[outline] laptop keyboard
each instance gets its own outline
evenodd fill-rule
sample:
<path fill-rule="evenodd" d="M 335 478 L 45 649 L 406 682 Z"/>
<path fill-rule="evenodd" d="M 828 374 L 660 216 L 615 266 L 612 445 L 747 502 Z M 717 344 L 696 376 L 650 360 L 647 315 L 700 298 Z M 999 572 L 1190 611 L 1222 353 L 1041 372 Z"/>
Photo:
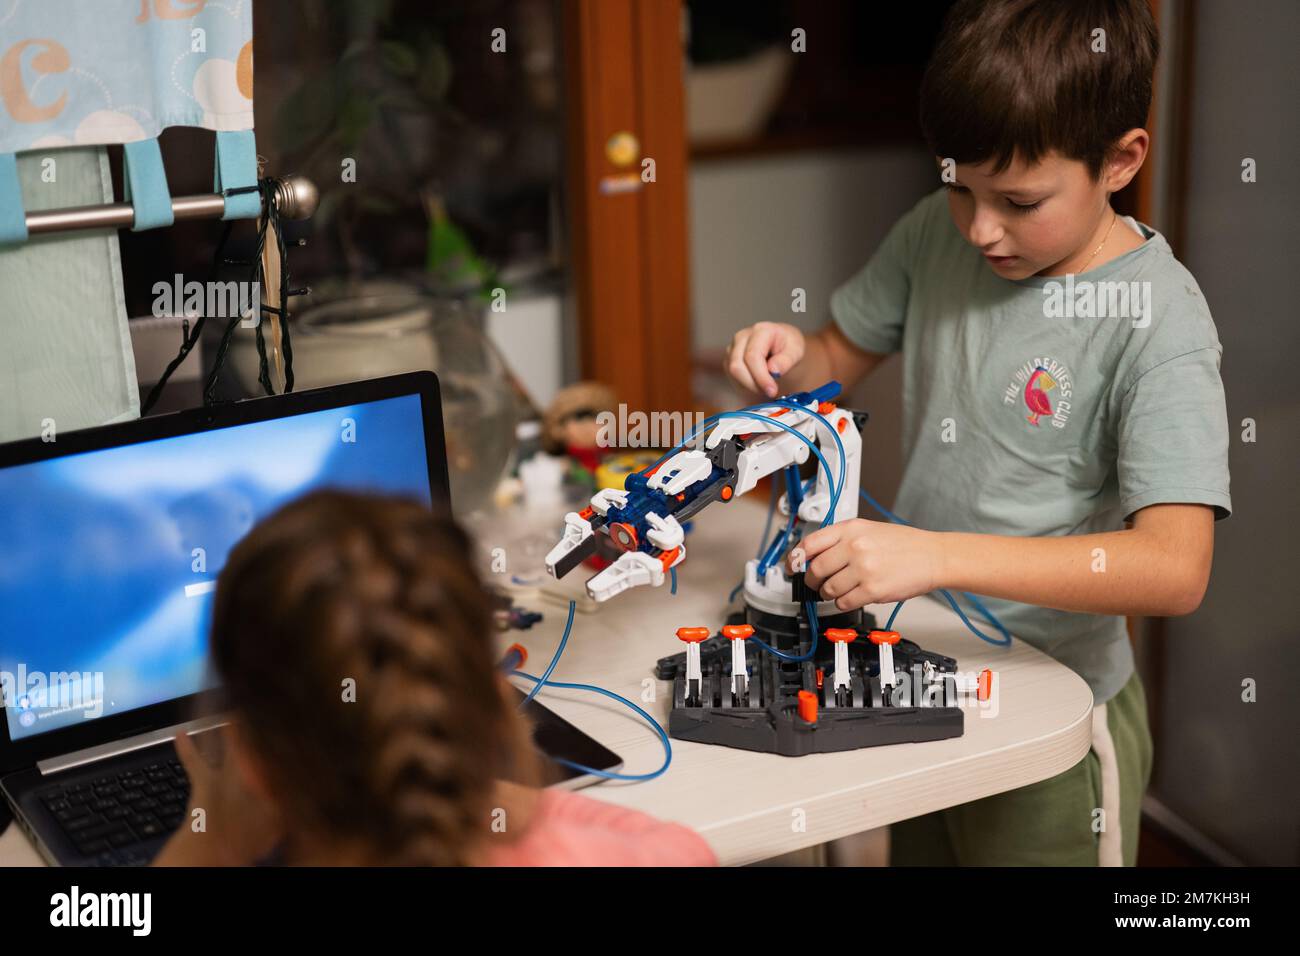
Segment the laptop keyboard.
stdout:
<path fill-rule="evenodd" d="M 39 798 L 79 852 L 86 856 L 98 856 L 168 835 L 179 826 L 184 816 L 189 796 L 189 781 L 178 760 L 163 758 L 156 762 L 74 784 L 42 793 Z"/>

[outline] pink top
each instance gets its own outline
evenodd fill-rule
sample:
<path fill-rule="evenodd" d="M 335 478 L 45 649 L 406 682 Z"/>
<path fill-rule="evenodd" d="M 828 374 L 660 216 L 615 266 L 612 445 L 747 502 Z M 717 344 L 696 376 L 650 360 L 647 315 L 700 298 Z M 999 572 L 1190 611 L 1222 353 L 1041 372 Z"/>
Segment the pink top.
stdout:
<path fill-rule="evenodd" d="M 492 851 L 489 865 L 518 867 L 537 866 L 717 866 L 716 856 L 701 836 L 685 826 L 659 821 L 645 814 L 565 791 L 545 790 L 537 806 L 536 813 L 527 830 L 519 839 Z"/>

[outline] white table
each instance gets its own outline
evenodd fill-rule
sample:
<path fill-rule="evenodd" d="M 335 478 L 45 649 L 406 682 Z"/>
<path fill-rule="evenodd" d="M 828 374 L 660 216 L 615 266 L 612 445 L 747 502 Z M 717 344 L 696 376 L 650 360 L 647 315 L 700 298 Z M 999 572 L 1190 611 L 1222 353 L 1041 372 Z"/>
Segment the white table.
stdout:
<path fill-rule="evenodd" d="M 603 782 L 583 793 L 691 826 L 706 838 L 724 865 L 750 863 L 1039 781 L 1068 769 L 1085 756 L 1091 744 L 1092 693 L 1080 676 L 1018 640 L 1009 649 L 990 645 L 970 633 L 945 603 L 923 599 L 905 604 L 893 626 L 926 649 L 956 658 L 960 670 L 994 669 L 999 679 L 998 714 L 966 710 L 964 736 L 940 741 L 869 748 L 853 752 L 786 757 L 674 740 L 672 765 L 663 776 L 646 783 Z M 655 701 L 642 701 L 643 684 L 658 658 L 683 649 L 674 632 L 680 626 L 721 626 L 728 593 L 741 578 L 743 562 L 757 551 L 766 507 L 747 498 L 728 505 L 715 504 L 701 514 L 686 542 L 688 557 L 678 569 L 679 593 L 671 597 L 668 586 L 627 591 L 591 613 L 577 613 L 567 650 L 552 679 L 597 684 L 637 702 L 666 726 L 671 703 L 669 683 L 654 681 Z M 622 755 L 627 773 L 649 772 L 662 764 L 662 744 L 644 722 L 619 703 L 588 693 L 547 688 L 539 695 L 542 702 Z M 542 672 L 564 627 L 565 612 L 547 605 L 545 622 L 511 637 L 528 647 L 530 674 Z M 561 582 L 576 594 L 591 572 L 581 567 Z M 871 607 L 882 627 L 892 606 Z"/>
<path fill-rule="evenodd" d="M 665 775 L 647 783 L 604 782 L 583 793 L 691 826 L 706 838 L 724 865 L 750 863 L 1035 782 L 1068 769 L 1084 757 L 1090 747 L 1092 695 L 1085 682 L 1073 672 L 1018 640 L 1009 649 L 992 646 L 971 635 L 944 603 L 915 599 L 904 606 L 894 627 L 923 648 L 956 658 L 962 671 L 992 668 L 998 675 L 997 713 L 967 709 L 963 737 L 792 758 L 673 740 L 673 763 Z M 703 511 L 687 541 L 688 558 L 679 568 L 679 594 L 671 596 L 667 587 L 629 591 L 592 612 L 576 614 L 569 645 L 552 679 L 598 684 L 636 701 L 666 726 L 671 701 L 669 684 L 652 680 L 654 661 L 683 647 L 674 635 L 678 626 L 718 626 L 724 621 L 726 596 L 740 578 L 744 561 L 756 551 L 765 515 L 764 506 L 747 498 Z M 662 764 L 662 746 L 654 733 L 624 706 L 595 694 L 546 688 L 541 701 L 622 755 L 628 773 L 649 772 Z M 517 640 L 529 649 L 529 672 L 540 673 L 553 652 L 564 627 L 565 609 L 542 604 L 545 620 L 528 631 L 507 633 L 502 646 Z M 0 865 L 40 865 L 40 857 L 16 826 L 0 837 Z M 589 570 L 579 567 L 560 584 L 579 595 Z M 882 624 L 891 608 L 873 607 Z M 642 700 L 645 686 L 654 688 L 654 701 Z"/>

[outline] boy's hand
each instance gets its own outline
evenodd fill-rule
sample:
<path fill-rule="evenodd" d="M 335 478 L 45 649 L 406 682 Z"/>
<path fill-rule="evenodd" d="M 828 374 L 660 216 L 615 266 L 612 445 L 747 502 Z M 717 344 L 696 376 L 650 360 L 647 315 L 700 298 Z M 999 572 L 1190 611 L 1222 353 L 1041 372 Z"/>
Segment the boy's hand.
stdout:
<path fill-rule="evenodd" d="M 791 567 L 796 569 L 801 558 L 806 565 L 805 583 L 819 591 L 824 600 L 834 600 L 837 608 L 846 611 L 877 603 L 891 603 L 921 595 L 943 586 L 943 554 L 940 534 L 900 525 L 863 519 L 854 519 L 836 523 L 808 534 L 791 553 Z"/>
<path fill-rule="evenodd" d="M 775 378 L 785 373 L 803 358 L 805 350 L 805 340 L 802 332 L 792 324 L 761 322 L 737 332 L 728 348 L 724 369 L 742 388 L 774 398 L 780 393 Z"/>

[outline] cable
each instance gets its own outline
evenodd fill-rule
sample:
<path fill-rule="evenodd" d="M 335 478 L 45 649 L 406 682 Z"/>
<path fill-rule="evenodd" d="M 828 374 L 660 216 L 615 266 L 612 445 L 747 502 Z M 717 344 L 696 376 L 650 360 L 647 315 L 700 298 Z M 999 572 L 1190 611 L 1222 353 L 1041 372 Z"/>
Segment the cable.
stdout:
<path fill-rule="evenodd" d="M 830 469 L 829 465 L 821 451 L 809 437 L 804 435 L 796 429 L 773 417 L 759 414 L 747 409 L 720 413 L 716 418 L 738 418 L 751 419 L 770 423 L 789 433 L 794 435 L 804 442 L 818 459 L 829 476 Z M 838 498 L 838 487 L 832 495 L 832 506 L 823 520 L 822 527 L 827 526 L 833 520 L 834 512 L 834 503 Z M 807 409 L 798 406 L 805 413 Z"/>
<path fill-rule="evenodd" d="M 667 452 L 656 461 L 636 472 L 642 474 L 652 471 L 673 456 L 683 450 L 693 441 L 724 417 L 745 417 L 776 424 L 785 430 L 795 434 L 803 440 L 825 465 L 825 461 L 812 441 L 805 436 L 771 416 L 755 414 L 775 405 L 789 407 L 819 419 L 830 431 L 842 449 L 842 443 L 825 418 L 818 413 L 786 398 L 779 398 L 765 403 L 746 407 L 738 410 L 721 412 L 707 417 L 679 444 Z M 843 461 L 841 456 L 841 473 L 843 470 Z"/>
<path fill-rule="evenodd" d="M 563 634 L 556 651 L 542 676 L 536 685 L 526 696 L 520 705 L 521 708 L 534 698 L 547 681 L 557 665 L 564 651 L 571 632 L 577 602 L 570 600 L 567 620 Z"/>
<path fill-rule="evenodd" d="M 940 589 L 940 592 L 969 630 L 977 636 L 995 646 L 1009 646 L 1011 642 L 1011 635 L 996 617 L 984 607 L 976 596 L 967 592 L 957 592 L 973 603 L 985 619 L 1003 635 L 1004 639 L 1000 641 L 992 639 L 978 630 L 961 609 L 954 598 L 948 591 Z"/>
<path fill-rule="evenodd" d="M 673 567 L 669 569 L 670 571 L 670 579 L 671 581 L 670 594 L 675 596 L 677 592 L 677 574 L 676 567 Z"/>
<path fill-rule="evenodd" d="M 782 397 L 773 400 L 765 405 L 753 406 L 753 410 L 774 406 L 789 408 L 803 413 L 820 422 L 829 433 L 836 443 L 839 454 L 839 476 L 838 481 L 832 485 L 832 505 L 831 512 L 834 513 L 834 505 L 838 500 L 846 479 L 846 468 L 844 447 L 837 431 L 821 413 L 815 409 L 810 409 L 788 398 Z M 827 468 L 829 482 L 829 468 Z"/>
<path fill-rule="evenodd" d="M 797 484 L 799 491 L 797 495 L 789 491 L 787 493 L 790 503 L 790 517 L 786 527 L 761 548 L 756 558 L 759 562 L 756 572 L 757 578 L 762 581 L 770 567 L 778 561 L 799 540 L 798 529 L 798 502 L 816 479 L 811 477 L 808 481 Z M 774 479 L 773 484 L 774 495 L 772 505 L 769 509 L 767 525 L 764 531 L 764 539 L 766 543 L 776 498 L 777 486 Z M 787 487 L 790 488 L 790 474 L 793 470 L 797 481 L 797 472 L 794 465 L 787 467 Z M 735 595 L 743 586 L 743 580 L 729 595 L 728 604 L 734 599 Z"/>
<path fill-rule="evenodd" d="M 794 409 L 802 412 L 819 421 L 827 430 L 835 441 L 839 454 L 839 476 L 838 481 L 833 488 L 830 506 L 828 510 L 827 520 L 823 522 L 823 527 L 832 522 L 846 479 L 846 471 L 845 452 L 842 441 L 836 429 L 830 425 L 829 421 L 815 409 L 809 409 L 787 398 L 779 398 L 770 403 L 780 406 Z M 827 472 L 827 480 L 830 481 L 829 468 L 826 464 L 824 459 L 820 459 Z"/>
<path fill-rule="evenodd" d="M 959 606 L 951 594 L 946 589 L 938 589 L 938 593 L 942 595 L 969 630 L 979 638 L 995 646 L 1008 646 L 1012 643 L 1011 635 L 993 613 L 987 609 L 977 596 L 963 591 L 958 592 L 975 606 L 980 615 L 1002 635 L 1003 640 L 995 640 L 976 628 Z M 877 502 L 866 490 L 859 488 L 860 496 L 877 511 L 892 522 L 910 527 L 914 526 Z M 899 602 L 890 618 L 891 624 L 903 602 Z"/>
<path fill-rule="evenodd" d="M 830 479 L 830 467 L 824 456 L 811 439 L 772 416 L 758 414 L 762 410 L 773 406 L 793 408 L 820 421 L 836 442 L 839 453 L 839 477 L 832 487 L 831 505 L 822 523 L 823 528 L 832 522 L 845 480 L 845 456 L 842 440 L 827 419 L 814 409 L 809 409 L 791 400 L 783 399 L 709 416 L 680 443 L 638 473 L 645 473 L 653 470 L 686 447 L 709 428 L 725 418 L 749 418 L 772 423 L 801 439 L 816 456 Z M 777 546 L 777 539 L 766 545 L 778 496 L 775 482 L 757 558 L 762 562 L 766 552 Z M 792 508 L 790 524 L 782 534 L 782 539 L 788 539 L 791 529 L 797 522 L 797 513 Z M 743 587 L 743 580 L 728 594 L 729 605 Z"/>
<path fill-rule="evenodd" d="M 510 676 L 518 676 L 535 683 L 532 695 L 544 684 L 555 688 L 581 690 L 597 693 L 620 702 L 641 716 L 656 732 L 664 746 L 665 758 L 661 767 L 655 771 L 643 774 L 624 774 L 592 768 L 563 758 L 552 758 L 558 763 L 572 769 L 606 779 L 636 782 L 651 780 L 663 774 L 671 764 L 672 752 L 670 740 L 666 732 L 653 717 L 635 703 L 611 691 L 594 685 L 566 682 L 552 682 L 517 670 L 512 672 Z"/>
<path fill-rule="evenodd" d="M 748 643 L 755 644 L 762 649 L 784 661 L 791 662 L 802 662 L 814 659 L 818 644 L 820 627 L 816 612 L 815 602 L 809 601 L 804 603 L 805 612 L 808 618 L 812 637 L 809 650 L 804 655 L 792 655 L 773 647 L 756 637 L 748 637 Z"/>
<path fill-rule="evenodd" d="M 222 266 L 242 265 L 250 269 L 250 285 L 260 288 L 264 286 L 265 272 L 262 262 L 268 228 L 274 234 L 279 268 L 279 308 L 259 301 L 250 305 L 259 310 L 255 339 L 258 361 L 258 381 L 267 395 L 275 394 L 270 377 L 262 316 L 269 313 L 279 317 L 284 371 L 284 393 L 294 390 L 293 357 L 288 307 L 291 296 L 307 294 L 308 289 L 291 289 L 286 243 L 281 226 L 280 212 L 276 197 L 281 181 L 271 178 L 260 178 L 256 185 L 227 190 L 222 194 L 226 196 L 257 192 L 261 195 L 261 211 L 256 229 L 256 239 L 253 258 L 248 260 L 226 259 L 225 252 L 234 221 L 225 221 L 214 257 L 214 276 Z M 169 363 L 141 405 L 141 417 L 146 416 L 152 409 L 175 370 L 183 363 L 198 341 L 207 317 L 206 312 L 198 317 L 192 328 L 187 320 L 183 321 L 182 343 L 177 355 Z M 204 385 L 204 405 L 216 404 L 215 392 L 216 382 L 236 326 L 244 316 L 229 317 L 217 350 L 214 365 Z"/>
<path fill-rule="evenodd" d="M 831 503 L 822 527 L 830 523 L 834 516 L 845 479 L 846 463 L 844 447 L 838 433 L 821 413 L 784 398 L 778 398 L 769 403 L 746 407 L 742 412 L 758 412 L 773 405 L 790 408 L 813 417 L 821 423 L 836 442 L 840 464 L 838 481 L 833 483 Z M 768 539 L 778 497 L 775 478 L 759 551 L 755 558 L 760 561 L 759 578 L 776 561 L 790 543 L 789 537 L 797 522 L 797 508 L 792 508 L 788 527 L 769 543 Z M 645 470 L 652 469 L 670 458 L 710 425 L 734 413 L 723 412 L 708 418 L 679 445 Z M 782 423 L 775 423 L 799 436 L 818 457 L 830 480 L 828 463 L 807 437 Z M 731 604 L 744 585 L 743 579 L 728 595 L 727 603 Z M 806 494 L 808 487 L 816 481 L 815 476 L 801 486 L 801 493 Z M 776 422 L 773 416 L 760 416 L 769 421 Z"/>
<path fill-rule="evenodd" d="M 758 553 L 755 555 L 756 559 L 761 559 L 768 546 L 768 536 L 771 530 L 771 526 L 779 496 L 779 489 L 774 479 L 764 528 L 760 542 Z"/>
<path fill-rule="evenodd" d="M 905 525 L 911 527 L 911 523 L 900 517 L 882 505 L 871 496 L 864 488 L 859 488 L 860 496 L 878 512 L 887 518 L 891 522 Z"/>
<path fill-rule="evenodd" d="M 905 602 L 900 600 L 895 606 L 889 617 L 885 627 L 886 632 L 892 630 L 893 623 L 898 613 Z"/>
<path fill-rule="evenodd" d="M 657 467 L 684 448 L 694 439 L 709 427 L 724 418 L 747 418 L 771 422 L 804 441 L 817 457 L 829 475 L 829 466 L 821 452 L 809 438 L 791 427 L 769 416 L 760 415 L 748 408 L 732 412 L 724 412 L 708 417 L 679 444 L 655 462 L 636 473 L 644 473 Z M 836 488 L 832 500 L 832 506 L 822 524 L 824 528 L 834 516 L 834 504 L 838 499 L 839 488 Z M 776 499 L 774 494 L 769 510 L 769 523 L 763 534 L 765 539 L 770 526 L 770 520 Z M 731 592 L 728 603 L 734 600 L 735 595 L 743 586 L 743 581 Z M 802 411 L 810 411 L 794 403 L 789 403 Z M 839 438 L 831 428 L 832 433 L 839 443 Z M 770 407 L 771 403 L 766 406 L 754 406 L 754 408 Z M 841 472 L 844 465 L 841 453 Z"/>
<path fill-rule="evenodd" d="M 565 650 L 572 628 L 577 603 L 571 599 L 564 632 L 554 655 L 540 678 L 519 670 L 512 671 L 510 676 L 518 676 L 533 682 L 534 686 L 519 705 L 521 709 L 534 699 L 544 686 L 567 689 L 583 690 L 600 694 L 623 703 L 647 721 L 660 737 L 665 749 L 665 761 L 658 770 L 645 774 L 620 774 L 589 767 L 561 758 L 552 758 L 558 763 L 576 770 L 603 778 L 631 781 L 642 781 L 652 779 L 664 773 L 669 767 L 672 757 L 671 745 L 667 734 L 653 717 L 633 702 L 611 691 L 592 685 L 577 683 L 550 681 L 550 677 Z"/>
<path fill-rule="evenodd" d="M 760 559 L 756 571 L 757 579 L 764 580 L 768 570 L 784 553 L 798 522 L 798 508 L 801 497 L 802 486 L 796 465 L 789 465 L 784 470 L 787 492 L 789 519 L 784 530 L 774 539 Z M 776 487 L 774 478 L 772 486 Z"/>
<path fill-rule="evenodd" d="M 831 503 L 821 525 L 825 527 L 833 522 L 840 495 L 846 480 L 846 458 L 842 440 L 836 430 L 823 415 L 787 398 L 778 398 L 761 405 L 751 406 L 741 410 L 722 412 L 709 417 L 681 443 L 643 471 L 650 471 L 677 453 L 709 427 L 726 418 L 745 418 L 769 422 L 800 438 L 816 456 L 830 481 L 830 467 L 824 456 L 810 438 L 772 416 L 759 414 L 762 409 L 774 406 L 790 408 L 810 416 L 822 424 L 836 443 L 839 456 L 839 477 L 832 487 Z M 1010 646 L 1010 633 L 976 596 L 967 592 L 957 592 L 970 602 L 984 619 L 1002 635 L 1002 640 L 993 639 L 976 628 L 947 590 L 938 589 L 972 634 L 995 646 Z M 890 521 L 908 526 L 912 525 L 881 505 L 863 489 L 859 488 L 861 497 Z M 761 647 L 787 661 L 808 660 L 809 656 L 792 656 L 778 650 L 755 638 L 750 638 Z M 817 638 L 815 606 L 808 605 L 810 623 L 814 628 L 814 650 Z M 888 619 L 891 626 L 903 603 L 899 601 Z M 728 604 L 743 587 L 743 581 L 729 595 Z M 769 519 L 764 531 L 766 540 L 775 499 L 769 509 Z M 789 532 L 788 527 L 781 534 L 782 545 Z M 777 545 L 775 539 L 767 550 Z M 767 556 L 760 554 L 760 561 Z"/>

